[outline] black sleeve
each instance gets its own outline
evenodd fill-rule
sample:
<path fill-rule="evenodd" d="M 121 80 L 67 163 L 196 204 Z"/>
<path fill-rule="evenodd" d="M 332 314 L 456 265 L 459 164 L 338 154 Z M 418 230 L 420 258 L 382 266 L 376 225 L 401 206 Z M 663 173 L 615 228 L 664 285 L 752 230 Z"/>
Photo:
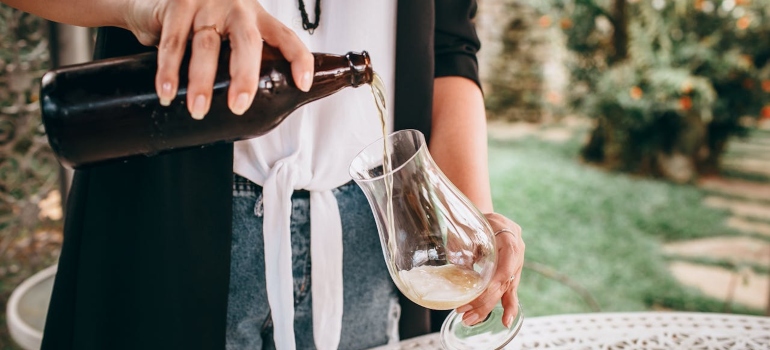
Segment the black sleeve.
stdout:
<path fill-rule="evenodd" d="M 481 87 L 478 70 L 477 53 L 480 48 L 480 42 L 476 32 L 473 20 L 476 14 L 477 8 L 477 0 L 435 0 L 435 37 L 434 41 L 435 61 L 435 77 L 452 76 L 461 76 L 472 80 Z"/>

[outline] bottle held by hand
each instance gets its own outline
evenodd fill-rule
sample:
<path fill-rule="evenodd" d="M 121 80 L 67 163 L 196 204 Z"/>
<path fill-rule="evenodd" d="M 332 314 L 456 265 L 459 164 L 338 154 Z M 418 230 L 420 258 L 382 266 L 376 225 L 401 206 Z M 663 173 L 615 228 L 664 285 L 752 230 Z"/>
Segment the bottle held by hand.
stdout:
<path fill-rule="evenodd" d="M 341 55 L 315 53 L 315 70 L 312 87 L 308 92 L 301 91 L 294 83 L 289 62 L 275 48 L 265 45 L 263 51 L 258 91 L 250 108 L 242 115 L 235 115 L 228 109 L 227 90 L 229 86 L 229 46 L 223 43 L 220 53 L 210 109 L 204 120 L 194 120 L 186 107 L 186 92 L 189 51 L 182 62 L 178 94 L 168 107 L 162 106 L 155 91 L 154 80 L 157 67 L 157 53 L 149 53 L 97 61 L 53 70 L 44 75 L 41 88 L 41 105 L 43 120 L 50 145 L 62 164 L 71 168 L 80 168 L 99 163 L 142 155 L 149 156 L 168 151 L 247 139 L 265 134 L 281 123 L 292 111 L 305 104 L 330 95 L 346 87 L 372 83 L 373 73 L 369 56 L 366 52 Z"/>

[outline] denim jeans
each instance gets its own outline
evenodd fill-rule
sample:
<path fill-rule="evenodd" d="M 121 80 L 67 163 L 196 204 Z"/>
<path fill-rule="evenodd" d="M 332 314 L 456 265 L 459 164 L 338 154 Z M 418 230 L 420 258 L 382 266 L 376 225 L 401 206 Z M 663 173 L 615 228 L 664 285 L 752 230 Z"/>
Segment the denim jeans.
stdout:
<path fill-rule="evenodd" d="M 342 217 L 343 241 L 343 273 L 344 303 L 340 349 L 364 349 L 385 344 L 397 337 L 398 307 L 395 287 L 388 273 L 384 260 L 375 221 L 365 196 L 356 183 L 349 183 L 333 190 Z M 233 230 L 227 322 L 227 349 L 274 349 L 272 338 L 273 332 L 265 285 L 264 264 L 264 250 L 261 188 L 245 179 L 235 174 L 233 194 Z M 291 234 L 295 316 L 294 323 L 295 338 L 297 349 L 314 349 L 312 314 L 310 243 L 310 209 L 307 193 L 296 192 L 292 199 Z"/>

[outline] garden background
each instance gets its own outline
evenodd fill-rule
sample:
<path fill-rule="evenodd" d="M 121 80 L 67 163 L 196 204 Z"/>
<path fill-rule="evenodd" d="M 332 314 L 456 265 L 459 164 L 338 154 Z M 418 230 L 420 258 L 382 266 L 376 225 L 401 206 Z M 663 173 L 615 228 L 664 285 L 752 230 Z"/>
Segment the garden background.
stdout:
<path fill-rule="evenodd" d="M 477 23 L 483 46 L 479 57 L 489 117 L 491 179 L 496 210 L 514 218 L 523 228 L 528 252 L 519 294 L 527 316 L 604 311 L 672 310 L 758 314 L 770 314 L 770 28 L 770 0 L 479 0 Z M 49 68 L 63 62 L 60 53 L 74 42 L 67 29 L 0 5 L 0 304 L 4 307 L 12 290 L 28 276 L 55 263 L 62 242 L 62 195 L 64 174 L 48 148 L 37 102 L 40 77 Z M 1 312 L 0 317 L 0 350 L 17 348 L 10 338 Z"/>

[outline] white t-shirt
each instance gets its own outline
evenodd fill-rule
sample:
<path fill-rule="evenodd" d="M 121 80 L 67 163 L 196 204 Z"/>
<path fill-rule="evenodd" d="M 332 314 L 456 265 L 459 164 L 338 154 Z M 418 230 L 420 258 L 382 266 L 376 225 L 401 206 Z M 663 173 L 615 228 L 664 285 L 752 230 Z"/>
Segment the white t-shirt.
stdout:
<path fill-rule="evenodd" d="M 263 187 L 265 262 L 267 293 L 274 325 L 274 336 L 277 350 L 295 349 L 293 323 L 294 316 L 290 233 L 291 195 L 294 189 L 310 190 L 313 317 L 315 344 L 320 349 L 337 349 L 340 337 L 342 313 L 342 236 L 340 218 L 336 200 L 331 190 L 350 181 L 349 165 L 358 152 L 382 136 L 381 126 L 370 87 L 363 85 L 357 88 L 348 88 L 298 109 L 273 131 L 258 138 L 235 143 L 234 172 Z M 261 6 L 295 32 L 312 52 L 343 54 L 350 51 L 366 51 L 370 54 L 373 68 L 382 78 L 388 92 L 393 92 L 395 60 L 396 1 L 352 0 L 325 0 L 321 2 L 320 25 L 311 36 L 303 27 L 297 1 L 277 0 L 260 0 Z M 305 0 L 306 10 L 311 21 L 315 19 L 315 0 Z M 389 93 L 388 107 L 393 105 L 392 93 Z M 392 125 L 392 111 L 387 124 Z"/>

